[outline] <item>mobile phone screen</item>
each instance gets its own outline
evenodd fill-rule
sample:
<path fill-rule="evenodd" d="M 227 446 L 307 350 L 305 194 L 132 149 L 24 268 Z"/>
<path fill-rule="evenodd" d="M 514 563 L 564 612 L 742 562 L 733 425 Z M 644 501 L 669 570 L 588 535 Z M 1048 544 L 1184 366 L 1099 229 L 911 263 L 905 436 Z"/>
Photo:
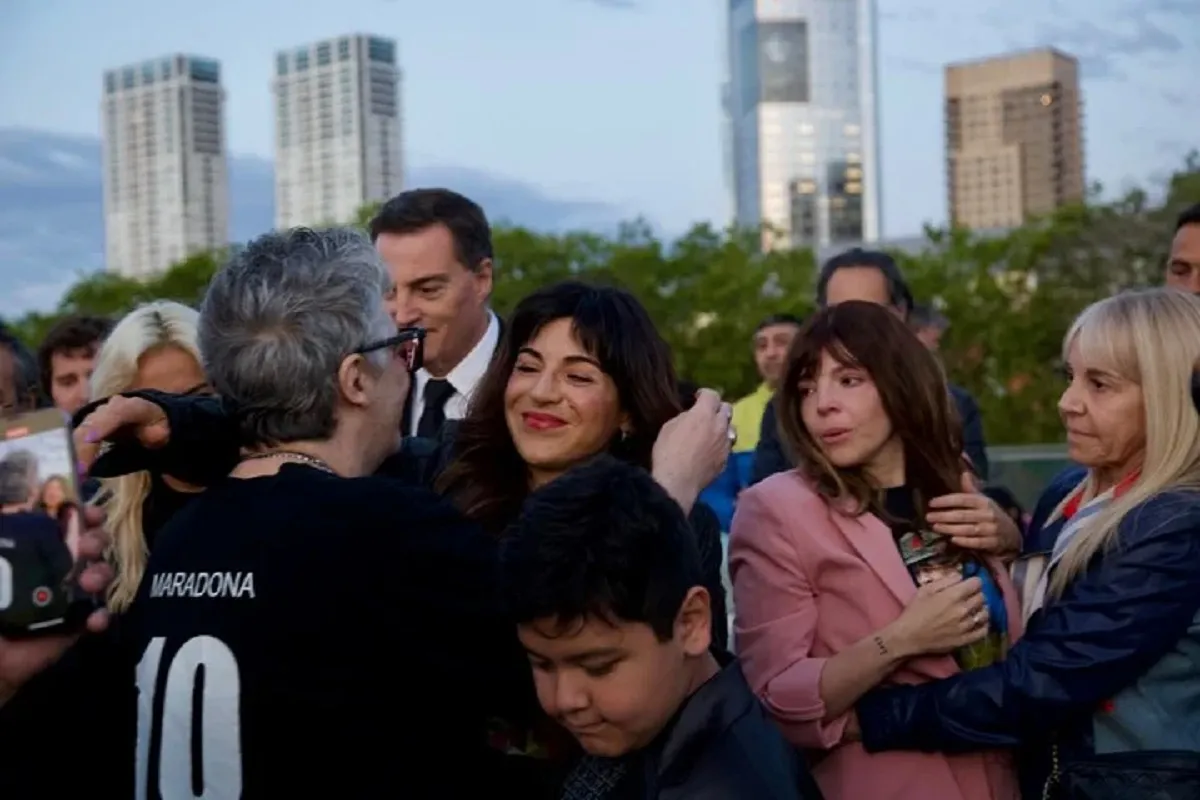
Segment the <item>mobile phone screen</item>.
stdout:
<path fill-rule="evenodd" d="M 50 409 L 0 418 L 0 633 L 7 636 L 29 636 L 61 629 L 81 623 L 95 606 L 95 599 L 83 593 L 75 584 L 77 551 L 82 525 L 82 511 L 69 423 L 59 410 Z"/>

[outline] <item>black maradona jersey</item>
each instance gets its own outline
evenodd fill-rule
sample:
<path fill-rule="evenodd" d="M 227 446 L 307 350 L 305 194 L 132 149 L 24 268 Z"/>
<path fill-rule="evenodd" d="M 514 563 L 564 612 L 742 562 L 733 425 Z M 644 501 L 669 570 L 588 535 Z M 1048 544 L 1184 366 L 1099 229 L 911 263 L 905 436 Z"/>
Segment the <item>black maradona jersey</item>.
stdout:
<path fill-rule="evenodd" d="M 301 796 L 351 798 L 451 798 L 503 790 L 488 773 L 484 732 L 487 718 L 528 699 L 530 678 L 513 630 L 503 622 L 494 595 L 495 544 L 436 495 L 381 476 L 346 480 L 305 466 L 287 465 L 276 476 L 222 482 L 196 499 L 160 532 L 136 601 L 122 624 L 123 647 L 133 661 L 137 689 L 135 778 L 138 800 L 273 798 Z"/>

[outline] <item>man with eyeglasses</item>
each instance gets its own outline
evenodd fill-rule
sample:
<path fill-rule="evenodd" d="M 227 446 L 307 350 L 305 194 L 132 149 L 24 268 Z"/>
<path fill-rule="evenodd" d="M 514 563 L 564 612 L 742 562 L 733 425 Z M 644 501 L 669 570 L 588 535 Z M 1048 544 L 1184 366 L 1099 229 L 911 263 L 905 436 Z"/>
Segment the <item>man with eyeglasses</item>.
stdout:
<path fill-rule="evenodd" d="M 383 303 L 391 281 L 371 242 L 350 230 L 297 230 L 266 235 L 252 242 L 212 279 L 201 313 L 197 337 L 212 387 L 237 421 L 241 456 L 229 477 L 212 485 L 158 532 L 135 602 L 119 623 L 138 695 L 136 729 L 112 733 L 127 736 L 133 771 L 113 783 L 113 795 L 161 800 L 181 796 L 260 798 L 311 795 L 346 797 L 469 797 L 491 789 L 485 719 L 531 703 L 529 675 L 512 629 L 493 602 L 496 544 L 430 491 L 372 473 L 399 446 L 400 420 L 414 371 L 420 368 L 424 331 L 396 328 Z"/>

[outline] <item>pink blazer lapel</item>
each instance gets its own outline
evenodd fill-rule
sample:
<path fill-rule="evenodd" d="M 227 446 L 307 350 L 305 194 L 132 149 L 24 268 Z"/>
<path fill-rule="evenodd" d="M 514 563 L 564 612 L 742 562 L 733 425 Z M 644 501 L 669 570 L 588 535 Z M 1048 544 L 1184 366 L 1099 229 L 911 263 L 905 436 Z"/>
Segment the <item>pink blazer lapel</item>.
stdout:
<path fill-rule="evenodd" d="M 877 573 L 884 583 L 902 605 L 906 606 L 916 595 L 916 585 L 901 558 L 890 528 L 876 516 L 868 513 L 857 516 L 850 516 L 831 509 L 831 517 L 844 536 L 871 569 Z"/>

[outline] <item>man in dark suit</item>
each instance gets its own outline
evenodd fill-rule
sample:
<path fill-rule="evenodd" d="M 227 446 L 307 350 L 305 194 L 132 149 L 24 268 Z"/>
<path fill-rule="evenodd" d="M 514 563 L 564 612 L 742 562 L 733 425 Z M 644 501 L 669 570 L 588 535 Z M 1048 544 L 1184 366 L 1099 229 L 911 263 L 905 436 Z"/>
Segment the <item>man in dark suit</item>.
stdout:
<path fill-rule="evenodd" d="M 415 374 L 405 410 L 403 428 L 405 435 L 435 438 L 446 421 L 464 417 L 471 395 L 489 364 L 499 342 L 502 324 L 489 307 L 493 276 L 493 250 L 489 225 L 483 210 L 468 198 L 447 189 L 420 189 L 403 192 L 385 203 L 370 224 L 370 236 L 388 267 L 396 288 L 388 308 L 399 327 L 418 326 L 427 330 L 424 346 L 424 367 Z"/>
<path fill-rule="evenodd" d="M 913 296 L 896 262 L 888 253 L 855 248 L 835 256 L 824 264 L 818 279 L 817 304 L 822 307 L 852 300 L 873 302 L 888 308 L 902 320 L 908 321 L 914 306 Z M 982 422 L 976 400 L 965 390 L 951 383 L 949 389 L 962 421 L 964 450 L 980 480 L 987 480 L 988 464 Z M 771 475 L 792 468 L 793 462 L 780 440 L 775 404 L 772 400 L 763 413 L 759 443 L 755 452 L 751 481 L 756 483 Z"/>

